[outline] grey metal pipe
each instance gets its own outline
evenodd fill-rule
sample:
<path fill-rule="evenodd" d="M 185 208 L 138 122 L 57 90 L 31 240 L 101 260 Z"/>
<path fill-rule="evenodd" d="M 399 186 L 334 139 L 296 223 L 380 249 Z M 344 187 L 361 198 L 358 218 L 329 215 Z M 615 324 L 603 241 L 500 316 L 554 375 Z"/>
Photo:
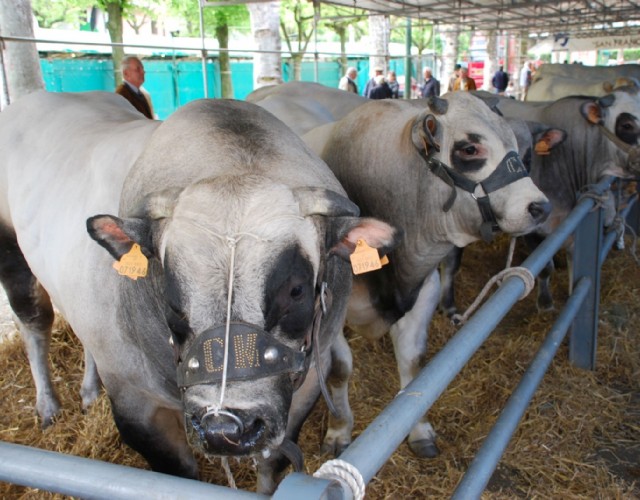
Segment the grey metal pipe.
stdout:
<path fill-rule="evenodd" d="M 343 453 L 340 458 L 356 467 L 360 472 L 365 483 L 369 482 L 402 442 L 415 424 L 428 410 L 482 344 L 524 291 L 524 284 L 521 278 L 513 276 L 506 279 L 498 290 L 487 301 L 432 359 L 406 388 L 398 393 L 394 399 Z M 593 206 L 595 200 L 585 197 L 577 205 L 568 217 L 522 264 L 536 276 L 562 245 Z M 598 192 L 607 189 L 614 178 L 607 178 L 593 188 Z"/>
<path fill-rule="evenodd" d="M 0 442 L 0 481 L 8 482 L 87 499 L 136 500 L 142 498 L 204 500 L 250 499 L 269 498 L 265 496 L 197 481 L 119 465 L 8 443 Z"/>
<path fill-rule="evenodd" d="M 500 415 L 452 496 L 452 500 L 463 500 L 479 498 L 484 490 L 539 385 L 564 338 L 572 321 L 584 300 L 591 285 L 591 280 L 584 278 L 577 283 L 576 287 L 522 378 L 517 387 L 513 392 Z"/>

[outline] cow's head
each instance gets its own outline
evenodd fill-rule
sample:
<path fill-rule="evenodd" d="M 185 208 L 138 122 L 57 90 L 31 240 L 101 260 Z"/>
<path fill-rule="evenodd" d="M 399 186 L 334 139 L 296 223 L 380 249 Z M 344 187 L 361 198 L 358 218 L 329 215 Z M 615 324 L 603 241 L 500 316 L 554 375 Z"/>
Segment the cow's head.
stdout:
<path fill-rule="evenodd" d="M 193 447 L 212 455 L 261 455 L 279 447 L 284 438 L 292 396 L 309 367 L 313 330 L 319 335 L 329 335 L 326 329 L 313 327 L 333 315 L 342 319 L 350 286 L 350 270 L 345 262 L 360 239 L 384 253 L 394 244 L 395 230 L 379 220 L 358 218 L 358 208 L 342 195 L 321 188 L 291 188 L 257 175 L 221 177 L 202 181 L 184 188 L 149 195 L 136 217 L 124 219 L 109 215 L 94 216 L 87 221 L 89 234 L 119 261 L 135 243 L 152 262 L 165 291 L 162 296 L 166 328 L 161 348 L 174 350 L 177 367 L 177 380 L 182 396 L 187 434 Z M 319 344 L 326 348 L 330 339 L 322 337 Z"/>
<path fill-rule="evenodd" d="M 607 166 L 607 174 L 623 177 L 635 176 L 640 174 L 640 96 L 638 87 L 634 84 L 618 88 L 611 93 L 603 97 L 585 102 L 581 108 L 582 115 L 591 125 L 599 127 L 602 132 L 615 148 L 616 161 Z"/>
<path fill-rule="evenodd" d="M 441 208 L 455 219 L 458 231 L 449 233 L 449 240 L 457 246 L 464 246 L 480 236 L 489 241 L 493 232 L 498 229 L 511 234 L 523 234 L 531 231 L 546 219 L 550 211 L 549 201 L 529 178 L 525 167 L 517 154 L 518 146 L 513 132 L 505 120 L 492 111 L 491 107 L 473 95 L 463 92 L 448 94 L 445 99 L 436 98 L 431 100 L 428 107 L 414 120 L 412 134 L 413 144 L 426 161 L 430 170 L 444 182 L 439 202 Z"/>

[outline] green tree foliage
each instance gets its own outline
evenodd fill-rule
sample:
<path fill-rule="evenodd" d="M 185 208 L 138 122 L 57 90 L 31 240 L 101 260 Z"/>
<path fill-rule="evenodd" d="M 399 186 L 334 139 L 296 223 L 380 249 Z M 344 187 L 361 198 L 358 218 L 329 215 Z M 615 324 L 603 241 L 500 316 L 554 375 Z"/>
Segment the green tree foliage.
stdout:
<path fill-rule="evenodd" d="M 249 13 L 245 5 L 231 5 L 222 7 L 204 7 L 203 16 L 205 36 L 215 37 L 221 50 L 219 57 L 222 89 L 221 93 L 223 98 L 233 98 L 233 92 L 229 55 L 225 49 L 229 49 L 229 41 L 230 29 L 249 29 L 250 24 Z M 173 13 L 185 20 L 187 32 L 179 35 L 195 37 L 200 37 L 199 6 L 198 1 L 190 0 L 171 0 L 170 6 Z"/>
<path fill-rule="evenodd" d="M 78 28 L 83 24 L 87 22 L 87 10 L 96 4 L 95 0 L 31 0 L 32 11 L 38 23 L 41 28 L 51 28 L 60 23 L 65 23 Z"/>
<path fill-rule="evenodd" d="M 281 5 L 281 20 L 280 22 L 281 32 L 291 56 L 293 67 L 293 80 L 301 80 L 301 63 L 314 31 L 314 10 L 313 5 L 304 0 L 284 0 Z"/>
<path fill-rule="evenodd" d="M 348 67 L 348 62 L 346 52 L 346 46 L 349 27 L 353 30 L 355 35 L 359 38 L 366 33 L 366 24 L 362 22 L 366 19 L 366 12 L 362 10 L 335 6 L 327 4 L 321 4 L 321 17 L 319 27 L 319 32 L 326 28 L 336 34 L 340 42 L 340 46 L 341 54 L 340 58 L 343 75 Z"/>

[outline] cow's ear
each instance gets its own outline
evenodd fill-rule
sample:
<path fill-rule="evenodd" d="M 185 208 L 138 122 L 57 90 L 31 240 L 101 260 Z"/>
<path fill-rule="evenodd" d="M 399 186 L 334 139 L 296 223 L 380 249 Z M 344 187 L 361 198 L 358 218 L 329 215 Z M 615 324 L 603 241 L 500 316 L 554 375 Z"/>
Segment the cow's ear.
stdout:
<path fill-rule="evenodd" d="M 312 187 L 302 187 L 293 189 L 293 193 L 299 205 L 300 213 L 305 216 L 320 215 L 329 217 L 348 216 L 358 216 L 360 213 L 359 207 L 344 196 L 333 191 L 322 188 Z"/>
<path fill-rule="evenodd" d="M 440 151 L 440 143 L 435 139 L 438 129 L 438 122 L 435 116 L 425 109 L 414 122 L 412 129 L 412 141 L 415 147 L 420 151 L 424 152 L 424 155 L 427 156 Z"/>
<path fill-rule="evenodd" d="M 331 233 L 332 239 L 329 243 L 329 253 L 338 256 L 347 261 L 355 249 L 357 244 L 358 240 L 363 240 L 371 247 L 378 249 L 380 256 L 384 256 L 399 244 L 402 235 L 400 231 L 387 223 L 377 219 L 369 218 L 341 217 L 333 220 Z"/>
<path fill-rule="evenodd" d="M 534 136 L 534 152 L 540 155 L 548 155 L 550 151 L 565 141 L 567 137 L 567 133 L 561 129 L 550 128 L 540 132 Z"/>
<path fill-rule="evenodd" d="M 148 219 L 133 218 L 127 219 L 123 219 L 110 215 L 97 215 L 87 219 L 87 230 L 90 236 L 99 244 L 103 247 L 118 261 L 122 258 L 122 256 L 130 251 L 134 243 L 139 244 L 144 255 L 148 257 L 152 257 L 152 252 L 150 249 L 150 224 Z"/>
<path fill-rule="evenodd" d="M 601 107 L 598 102 L 592 101 L 584 103 L 581 107 L 581 113 L 584 118 L 590 123 L 596 125 L 603 124 L 603 113 Z"/>

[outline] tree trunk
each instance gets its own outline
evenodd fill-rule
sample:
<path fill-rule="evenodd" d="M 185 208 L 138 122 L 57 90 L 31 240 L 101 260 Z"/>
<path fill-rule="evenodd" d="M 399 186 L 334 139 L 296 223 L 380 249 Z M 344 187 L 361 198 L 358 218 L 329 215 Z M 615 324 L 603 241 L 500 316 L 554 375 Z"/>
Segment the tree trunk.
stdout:
<path fill-rule="evenodd" d="M 219 56 L 221 80 L 221 94 L 222 98 L 232 99 L 234 96 L 229 54 L 227 50 L 220 50 Z M 228 49 L 229 28 L 227 24 L 216 26 L 215 32 L 219 45 L 220 49 Z"/>
<path fill-rule="evenodd" d="M 342 70 L 340 75 L 345 75 L 348 67 L 348 60 L 346 52 L 347 34 L 347 30 L 346 26 L 337 26 L 334 31 L 338 34 L 340 42 L 340 62 Z"/>
<path fill-rule="evenodd" d="M 498 33 L 496 30 L 487 32 L 487 54 L 484 67 L 484 73 L 483 90 L 493 91 L 492 79 L 499 66 L 498 55 Z"/>
<path fill-rule="evenodd" d="M 254 89 L 283 82 L 282 76 L 281 41 L 279 28 L 280 18 L 279 14 L 280 8 L 280 1 L 264 3 L 248 3 L 247 7 L 250 13 L 252 30 L 257 49 L 263 51 L 273 51 L 269 53 L 255 53 L 253 61 L 254 73 Z"/>
<path fill-rule="evenodd" d="M 0 77 L 0 110 L 23 96 L 37 90 L 45 88 L 39 57 L 35 43 L 17 42 L 7 41 L 2 48 L 2 56 L 0 60 L 2 64 L 2 73 Z M 0 33 L 6 36 L 17 36 L 34 38 L 34 30 L 32 24 L 32 12 L 30 0 L 0 0 Z"/>
<path fill-rule="evenodd" d="M 370 45 L 370 50 L 372 55 L 369 59 L 370 68 L 369 69 L 371 78 L 374 75 L 374 68 L 378 66 L 386 70 L 389 56 L 388 48 L 390 36 L 390 24 L 388 16 L 380 15 L 371 15 L 369 19 Z"/>
<path fill-rule="evenodd" d="M 301 81 L 302 77 L 302 67 L 303 53 L 293 53 L 291 59 L 293 66 L 293 80 L 297 81 Z"/>
<path fill-rule="evenodd" d="M 458 42 L 459 32 L 456 26 L 443 26 L 443 29 L 441 33 L 443 38 L 443 65 L 441 79 L 441 93 L 445 93 L 447 91 L 450 79 L 453 74 L 455 63 L 456 65 L 458 54 Z"/>
<path fill-rule="evenodd" d="M 108 16 L 107 27 L 110 37 L 112 43 L 123 43 L 123 31 L 122 8 L 121 2 L 117 1 L 112 1 L 106 4 L 107 12 Z M 120 46 L 112 46 L 112 57 L 114 73 L 114 82 L 117 87 L 122 81 L 122 74 L 120 70 L 121 64 L 124 57 L 124 48 Z"/>

